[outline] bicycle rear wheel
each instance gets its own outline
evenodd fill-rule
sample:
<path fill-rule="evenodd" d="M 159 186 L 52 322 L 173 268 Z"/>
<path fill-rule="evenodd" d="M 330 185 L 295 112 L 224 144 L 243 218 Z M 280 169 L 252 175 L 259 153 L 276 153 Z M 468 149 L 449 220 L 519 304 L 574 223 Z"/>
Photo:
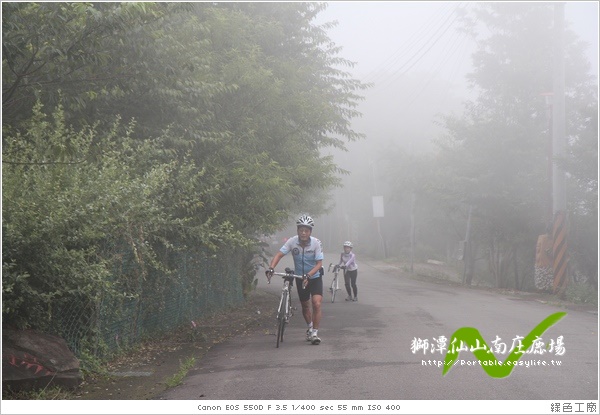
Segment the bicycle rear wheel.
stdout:
<path fill-rule="evenodd" d="M 286 314 L 288 303 L 288 293 L 284 292 L 282 295 L 282 300 L 280 305 L 280 309 L 278 313 L 278 327 L 277 332 L 276 347 L 279 347 L 280 342 L 283 342 L 283 339 L 286 321 Z"/>

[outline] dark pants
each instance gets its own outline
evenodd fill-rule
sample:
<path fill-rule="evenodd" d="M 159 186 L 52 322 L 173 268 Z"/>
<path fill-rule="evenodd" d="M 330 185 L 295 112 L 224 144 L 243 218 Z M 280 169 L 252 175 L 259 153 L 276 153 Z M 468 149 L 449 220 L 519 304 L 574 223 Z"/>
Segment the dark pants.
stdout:
<path fill-rule="evenodd" d="M 345 271 L 344 274 L 345 287 L 349 296 L 352 297 L 351 287 L 354 293 L 354 297 L 357 297 L 357 292 L 358 292 L 356 283 L 357 277 L 357 271 L 359 270 L 355 270 L 351 271 Z"/>

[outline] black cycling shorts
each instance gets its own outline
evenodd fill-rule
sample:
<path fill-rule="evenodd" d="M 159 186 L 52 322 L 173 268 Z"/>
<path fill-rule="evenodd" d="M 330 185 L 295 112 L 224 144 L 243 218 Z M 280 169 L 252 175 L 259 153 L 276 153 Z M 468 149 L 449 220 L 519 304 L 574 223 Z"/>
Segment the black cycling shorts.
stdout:
<path fill-rule="evenodd" d="M 323 277 L 317 277 L 319 278 L 309 279 L 308 285 L 306 289 L 302 289 L 302 281 L 299 280 L 297 283 L 297 289 L 299 298 L 301 302 L 308 301 L 312 295 L 323 295 Z"/>

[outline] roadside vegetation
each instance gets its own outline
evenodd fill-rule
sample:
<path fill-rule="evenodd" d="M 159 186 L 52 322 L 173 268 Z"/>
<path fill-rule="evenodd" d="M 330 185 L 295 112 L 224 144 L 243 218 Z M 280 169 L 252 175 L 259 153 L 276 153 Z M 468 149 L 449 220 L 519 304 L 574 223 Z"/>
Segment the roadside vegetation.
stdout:
<path fill-rule="evenodd" d="M 363 138 L 350 127 L 365 86 L 340 68 L 351 67 L 313 19 L 326 5 L 314 3 L 63 3 L 28 2 L 2 4 L 3 77 L 2 156 L 2 324 L 51 332 L 67 329 L 78 331 L 72 343 L 80 357 L 109 356 L 109 340 L 119 349 L 131 344 L 124 332 L 101 335 L 108 311 L 132 325 L 131 333 L 147 332 L 144 322 L 189 294 L 189 304 L 205 304 L 206 309 L 177 310 L 188 319 L 239 300 L 254 288 L 255 261 L 262 253 L 259 239 L 280 229 L 293 215 L 307 209 L 315 216 L 326 209 L 321 196 L 338 183 L 341 172 L 331 157 L 321 155 L 322 148 L 344 149 L 346 142 Z M 168 331 L 169 317 L 165 319 L 155 326 Z M 209 290 L 213 297 L 197 300 Z M 229 285 L 220 287 L 211 278 Z"/>
<path fill-rule="evenodd" d="M 188 357 L 185 361 L 181 362 L 180 368 L 178 372 L 170 377 L 165 381 L 167 388 L 172 388 L 177 386 L 181 384 L 183 380 L 187 375 L 190 369 L 194 367 L 196 361 L 194 357 Z"/>

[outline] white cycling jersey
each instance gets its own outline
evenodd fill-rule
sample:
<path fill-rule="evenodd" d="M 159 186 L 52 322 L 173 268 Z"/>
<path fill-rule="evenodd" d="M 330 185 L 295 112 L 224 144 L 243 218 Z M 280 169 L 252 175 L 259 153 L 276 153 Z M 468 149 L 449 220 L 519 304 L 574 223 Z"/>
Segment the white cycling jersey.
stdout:
<path fill-rule="evenodd" d="M 293 257 L 296 275 L 303 275 L 309 272 L 316 264 L 317 260 L 323 260 L 324 256 L 322 248 L 322 244 L 320 240 L 311 236 L 308 245 L 302 247 L 299 238 L 296 234 L 296 236 L 289 238 L 279 250 L 285 255 L 291 252 Z M 318 278 L 322 275 L 318 272 L 310 278 Z"/>

